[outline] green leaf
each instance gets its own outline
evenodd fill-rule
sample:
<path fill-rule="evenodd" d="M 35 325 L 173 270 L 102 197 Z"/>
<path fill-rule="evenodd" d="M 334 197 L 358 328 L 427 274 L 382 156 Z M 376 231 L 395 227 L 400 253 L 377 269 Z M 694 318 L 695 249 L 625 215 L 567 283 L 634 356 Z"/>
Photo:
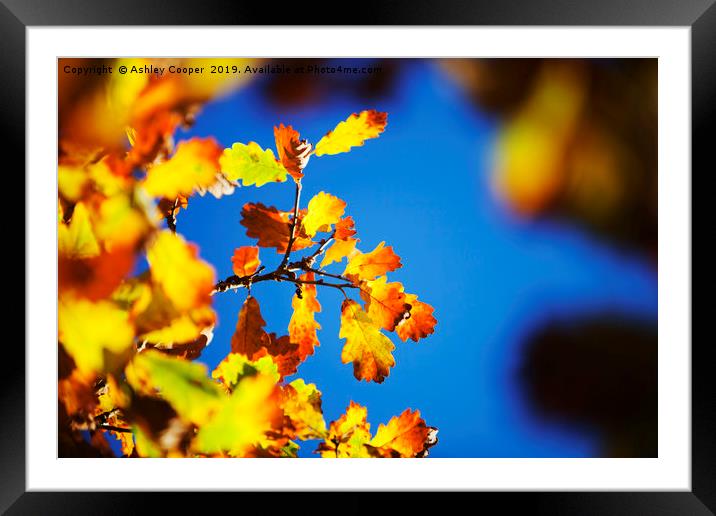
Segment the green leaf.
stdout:
<path fill-rule="evenodd" d="M 149 395 L 153 394 L 152 389 L 158 390 L 161 397 L 170 403 L 179 416 L 197 425 L 205 423 L 215 411 L 219 409 L 225 400 L 225 396 L 218 385 L 208 378 L 206 366 L 198 363 L 194 363 L 181 359 L 171 358 L 154 351 L 145 351 L 135 356 L 133 361 L 127 369 L 127 380 L 135 390 L 142 391 Z"/>
<path fill-rule="evenodd" d="M 225 149 L 219 161 L 221 170 L 230 181 L 241 179 L 244 186 L 256 185 L 258 187 L 271 182 L 284 182 L 288 173 L 284 166 L 276 159 L 271 149 L 263 150 L 256 142 L 251 142 L 247 145 L 240 143 L 234 143 L 232 147 Z"/>

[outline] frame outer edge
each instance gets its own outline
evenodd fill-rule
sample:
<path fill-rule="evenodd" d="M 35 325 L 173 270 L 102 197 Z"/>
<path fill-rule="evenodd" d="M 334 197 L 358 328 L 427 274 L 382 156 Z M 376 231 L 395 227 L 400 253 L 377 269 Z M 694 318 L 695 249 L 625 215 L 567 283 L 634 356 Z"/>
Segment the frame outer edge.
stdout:
<path fill-rule="evenodd" d="M 25 185 L 25 58 L 26 49 L 25 25 L 4 3 L 0 3 L 0 79 L 2 86 L 0 97 L 0 128 L 2 132 L 1 142 L 6 152 L 5 157 L 11 163 L 2 167 L 8 173 L 5 178 L 16 178 L 18 184 L 22 178 L 22 185 L 13 183 L 14 195 L 7 195 L 6 200 L 23 204 L 23 215 L 26 190 Z M 12 344 L 5 348 L 7 355 L 3 354 L 3 359 L 14 363 L 13 367 L 3 367 L 0 377 L 0 411 L 2 418 L 0 425 L 0 456 L 3 468 L 0 483 L 0 513 L 4 512 L 26 489 L 25 416 L 25 337 L 22 346 L 18 341 L 16 324 Z M 23 269 L 27 278 L 26 259 L 26 217 L 22 226 L 8 225 L 5 229 L 13 232 L 12 241 L 23 242 Z M 16 307 L 11 309 L 13 317 L 18 317 Z M 22 328 L 23 336 L 25 336 L 25 318 Z M 26 300 L 26 292 L 23 296 L 23 307 Z"/>

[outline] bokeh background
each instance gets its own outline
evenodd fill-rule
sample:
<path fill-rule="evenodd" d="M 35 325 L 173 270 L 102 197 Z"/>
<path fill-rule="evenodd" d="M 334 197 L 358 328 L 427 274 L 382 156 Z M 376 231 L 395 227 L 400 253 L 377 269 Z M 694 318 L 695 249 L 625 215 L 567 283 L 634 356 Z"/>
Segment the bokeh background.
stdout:
<path fill-rule="evenodd" d="M 274 124 L 291 124 L 313 143 L 351 113 L 371 108 L 389 113 L 388 126 L 382 137 L 344 155 L 312 159 L 304 181 L 304 200 L 323 190 L 348 201 L 347 213 L 356 219 L 361 249 L 368 250 L 385 239 L 403 259 L 404 267 L 391 276 L 434 306 L 438 324 L 434 334 L 419 343 L 397 343 L 395 367 L 383 385 L 355 381 L 350 366 L 340 364 L 339 313 L 341 294 L 325 288 L 318 293 L 324 309 L 319 315 L 321 348 L 300 367 L 298 375 L 322 388 L 326 421 L 339 417 L 351 399 L 369 407 L 369 420 L 374 426 L 409 407 L 418 408 L 427 422 L 440 428 L 439 440 L 430 457 L 572 457 L 657 455 L 657 107 L 657 60 L 557 60 L 523 59 L 467 60 L 339 60 L 279 60 L 274 63 L 373 66 L 381 70 L 368 75 L 259 75 L 229 95 L 206 104 L 193 127 L 175 137 L 214 136 L 224 145 L 252 140 L 272 148 Z M 179 216 L 179 231 L 200 246 L 201 256 L 216 266 L 219 279 L 230 275 L 233 248 L 252 244 L 239 223 L 242 204 L 259 201 L 286 210 L 292 205 L 293 188 L 287 183 L 240 189 L 222 200 L 197 196 Z M 214 339 L 198 359 L 213 368 L 229 351 L 229 343 L 245 293 L 217 295 L 218 324 Z M 284 332 L 291 314 L 291 286 L 265 283 L 253 287 L 270 331 Z M 269 267 L 281 257 L 262 249 L 262 261 Z M 310 457 L 310 445 L 301 452 Z"/>

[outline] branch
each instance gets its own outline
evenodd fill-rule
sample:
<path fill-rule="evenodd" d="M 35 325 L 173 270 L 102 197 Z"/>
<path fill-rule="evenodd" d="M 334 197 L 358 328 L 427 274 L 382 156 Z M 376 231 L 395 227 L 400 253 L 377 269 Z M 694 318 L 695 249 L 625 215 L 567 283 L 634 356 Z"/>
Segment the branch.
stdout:
<path fill-rule="evenodd" d="M 133 431 L 129 428 L 118 427 L 110 425 L 99 425 L 98 424 L 97 429 L 117 432 L 130 433 Z"/>
<path fill-rule="evenodd" d="M 298 215 L 302 185 L 297 181 L 294 201 L 293 214 L 289 237 L 289 241 L 283 258 L 277 270 L 285 267 L 289 259 L 295 239 L 295 234 L 298 221 Z"/>

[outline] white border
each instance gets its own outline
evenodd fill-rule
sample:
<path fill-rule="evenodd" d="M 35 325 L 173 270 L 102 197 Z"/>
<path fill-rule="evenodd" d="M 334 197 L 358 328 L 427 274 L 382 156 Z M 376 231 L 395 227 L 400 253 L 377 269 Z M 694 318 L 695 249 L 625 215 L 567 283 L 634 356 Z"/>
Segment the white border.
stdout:
<path fill-rule="evenodd" d="M 351 489 L 602 490 L 691 490 L 690 374 L 690 28 L 506 28 L 500 27 L 478 28 L 147 28 L 55 28 L 33 27 L 27 28 L 27 214 L 28 227 L 27 316 L 27 490 L 98 490 Z M 56 341 L 56 298 L 46 288 L 56 282 L 55 240 L 56 172 L 56 57 L 61 56 L 350 56 L 393 57 L 490 56 L 659 57 L 659 272 L 659 407 L 659 459 L 480 459 L 272 461 L 256 459 L 139 459 L 102 461 L 102 474 L 97 474 L 97 459 L 56 459 L 56 435 L 47 417 L 56 413 L 56 374 L 54 346 Z"/>

